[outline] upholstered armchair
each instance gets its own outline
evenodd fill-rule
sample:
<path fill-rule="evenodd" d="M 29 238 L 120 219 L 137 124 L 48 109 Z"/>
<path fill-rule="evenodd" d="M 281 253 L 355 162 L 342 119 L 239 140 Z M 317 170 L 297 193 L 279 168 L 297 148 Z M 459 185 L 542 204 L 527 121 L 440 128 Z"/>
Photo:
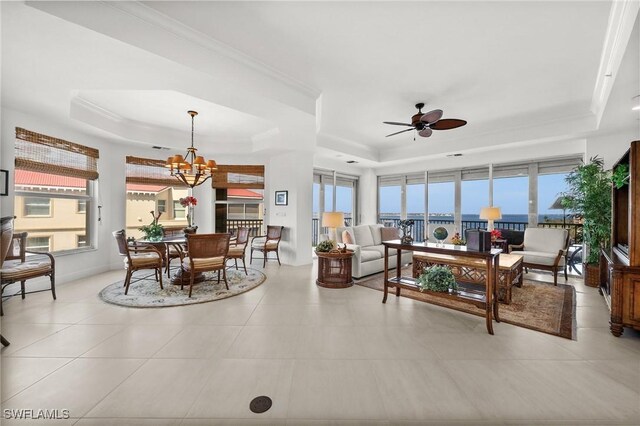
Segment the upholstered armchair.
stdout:
<path fill-rule="evenodd" d="M 3 224 L 2 237 L 2 251 L 5 253 L 0 271 L 0 279 L 2 291 L 0 291 L 0 315 L 4 315 L 1 302 L 1 294 L 7 286 L 20 281 L 21 287 L 21 296 L 24 300 L 26 295 L 32 292 L 26 292 L 26 281 L 38 277 L 48 276 L 50 280 L 50 290 L 54 300 L 56 299 L 55 284 L 55 258 L 49 253 L 35 252 L 26 250 L 26 246 L 27 232 L 17 233 L 13 233 L 13 218 L 7 224 Z M 37 290 L 33 292 L 38 292 L 43 290 Z"/>
<path fill-rule="evenodd" d="M 225 286 L 229 291 L 226 275 L 225 263 L 227 254 L 229 249 L 230 235 L 225 233 L 220 233 L 216 234 L 187 234 L 187 243 L 189 256 L 183 260 L 182 268 L 184 274 L 189 274 L 190 278 L 189 296 L 191 298 L 195 275 L 200 272 L 214 271 L 218 271 L 218 284 L 220 281 L 220 272 L 222 271 Z"/>
<path fill-rule="evenodd" d="M 282 236 L 283 226 L 267 226 L 267 235 L 253 237 L 251 241 L 251 246 L 250 263 L 252 263 L 253 251 L 258 251 L 263 253 L 263 267 L 265 267 L 268 259 L 268 252 L 275 252 L 277 260 L 280 266 L 281 264 L 279 257 L 279 245 Z"/>
<path fill-rule="evenodd" d="M 552 271 L 554 278 L 554 284 L 557 285 L 557 277 L 559 269 L 564 269 L 565 280 L 567 280 L 567 266 L 566 257 L 569 245 L 569 234 L 566 229 L 554 228 L 527 228 L 524 233 L 524 242 L 520 245 L 509 245 L 509 253 L 516 249 L 522 250 L 515 253 L 523 256 L 523 267 L 527 268 L 547 270 Z"/>
<path fill-rule="evenodd" d="M 163 273 L 162 271 L 164 256 L 154 245 L 137 243 L 134 245 L 129 245 L 127 241 L 126 234 L 124 230 L 112 232 L 117 244 L 119 253 L 123 258 L 125 268 L 127 272 L 124 284 L 125 290 L 127 296 L 133 273 L 139 270 L 151 269 L 155 270 L 155 277 L 159 284 L 161 289 L 163 289 L 162 277 Z"/>
<path fill-rule="evenodd" d="M 229 252 L 228 250 L 227 260 L 233 259 L 235 263 L 235 269 L 238 270 L 238 259 L 242 260 L 244 270 L 246 275 L 248 275 L 247 268 L 246 270 L 245 255 L 246 247 L 248 242 L 250 229 L 246 227 L 239 227 L 237 231 L 235 240 L 230 243 Z"/>

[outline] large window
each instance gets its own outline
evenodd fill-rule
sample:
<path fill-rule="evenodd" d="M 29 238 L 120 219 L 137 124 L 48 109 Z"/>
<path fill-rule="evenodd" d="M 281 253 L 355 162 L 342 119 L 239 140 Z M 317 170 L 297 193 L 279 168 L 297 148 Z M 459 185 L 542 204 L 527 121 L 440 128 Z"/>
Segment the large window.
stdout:
<path fill-rule="evenodd" d="M 93 199 L 93 181 L 98 178 L 97 165 L 98 151 L 92 148 L 16 127 L 14 188 L 15 192 L 14 213 L 16 217 L 15 232 L 28 232 L 27 246 L 32 250 L 57 252 L 73 250 L 89 246 L 86 241 L 91 241 L 92 224 L 90 212 Z M 85 235 L 85 243 L 79 245 L 76 235 Z"/>
<path fill-rule="evenodd" d="M 494 179 L 494 200 L 493 205 L 501 208 L 502 216 L 501 222 L 513 222 L 528 223 L 529 197 L 529 180 L 528 176 L 517 176 L 515 177 L 498 178 Z"/>
<path fill-rule="evenodd" d="M 313 214 L 312 221 L 312 244 L 315 246 L 319 240 L 321 234 L 329 232 L 321 226 L 322 213 L 327 212 L 336 211 L 344 213 L 345 221 L 346 225 L 355 225 L 357 220 L 357 177 L 321 170 L 314 170 L 312 193 L 313 198 L 312 203 Z"/>
<path fill-rule="evenodd" d="M 454 182 L 437 182 L 435 183 L 429 183 L 428 191 L 429 193 L 428 203 L 429 219 L 430 222 L 454 222 L 455 204 L 455 186 Z"/>
<path fill-rule="evenodd" d="M 393 185 L 391 186 L 381 186 L 379 189 L 379 210 L 380 218 L 382 221 L 395 219 L 400 220 L 402 211 L 401 202 L 401 185 Z"/>
<path fill-rule="evenodd" d="M 485 207 L 489 205 L 489 183 L 488 179 L 484 179 L 480 180 L 463 180 L 461 183 L 461 207 L 462 221 L 479 221 L 479 215 L 481 208 Z"/>

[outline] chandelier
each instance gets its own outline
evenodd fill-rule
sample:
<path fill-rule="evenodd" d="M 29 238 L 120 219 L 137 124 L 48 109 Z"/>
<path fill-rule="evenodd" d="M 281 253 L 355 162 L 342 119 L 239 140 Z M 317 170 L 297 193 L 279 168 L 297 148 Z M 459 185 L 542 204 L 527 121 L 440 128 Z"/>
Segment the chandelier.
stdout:
<path fill-rule="evenodd" d="M 213 160 L 205 160 L 203 156 L 196 156 L 197 149 L 194 146 L 194 118 L 198 113 L 195 111 L 187 111 L 191 118 L 192 123 L 191 136 L 191 145 L 187 150 L 186 155 L 177 154 L 168 158 L 165 166 L 170 170 L 171 176 L 173 176 L 188 186 L 192 188 L 201 184 L 211 177 L 217 168 L 217 163 Z"/>

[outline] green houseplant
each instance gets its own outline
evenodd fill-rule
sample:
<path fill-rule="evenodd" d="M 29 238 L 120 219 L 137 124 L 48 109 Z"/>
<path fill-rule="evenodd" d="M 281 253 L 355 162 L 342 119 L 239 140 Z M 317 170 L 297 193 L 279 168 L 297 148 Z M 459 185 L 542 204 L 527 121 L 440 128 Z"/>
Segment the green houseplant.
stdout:
<path fill-rule="evenodd" d="M 334 247 L 335 242 L 332 240 L 327 240 L 320 242 L 316 247 L 316 252 L 320 252 L 321 253 L 326 252 L 330 252 Z"/>
<path fill-rule="evenodd" d="M 416 280 L 416 282 L 421 291 L 427 290 L 437 292 L 447 292 L 450 290 L 457 291 L 457 283 L 452 272 L 447 266 L 435 265 L 425 269 L 421 275 Z"/>
<path fill-rule="evenodd" d="M 156 214 L 151 210 L 151 214 L 153 218 L 152 222 L 148 225 L 144 225 L 138 229 L 143 232 L 145 240 L 152 241 L 161 241 L 164 235 L 164 230 L 162 225 L 157 222 L 162 213 L 160 211 Z"/>
<path fill-rule="evenodd" d="M 596 156 L 591 158 L 588 163 L 581 164 L 568 174 L 566 178 L 568 190 L 565 194 L 562 202 L 563 206 L 572 212 L 575 217 L 583 218 L 583 239 L 586 247 L 585 268 L 585 284 L 598 287 L 599 275 L 598 265 L 601 247 L 605 247 L 610 240 L 611 228 L 611 172 L 604 170 L 604 160 Z"/>

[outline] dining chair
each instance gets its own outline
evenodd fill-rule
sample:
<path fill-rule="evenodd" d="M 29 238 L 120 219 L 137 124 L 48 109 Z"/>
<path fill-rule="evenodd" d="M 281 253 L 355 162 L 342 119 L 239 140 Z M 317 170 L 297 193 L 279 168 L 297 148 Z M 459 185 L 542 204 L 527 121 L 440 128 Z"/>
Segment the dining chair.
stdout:
<path fill-rule="evenodd" d="M 25 299 L 26 294 L 44 291 L 38 290 L 26 292 L 26 281 L 34 278 L 46 276 L 50 278 L 50 290 L 54 300 L 56 300 L 55 281 L 55 259 L 50 253 L 34 252 L 26 249 L 27 232 L 13 233 L 13 217 L 9 218 L 3 218 L 2 229 L 2 252 L 3 254 L 0 272 L 0 317 L 3 313 L 1 298 L 1 294 L 7 286 L 15 283 L 20 282 L 22 299 Z"/>
<path fill-rule="evenodd" d="M 235 263 L 235 269 L 238 270 L 238 259 L 242 260 L 244 270 L 246 275 L 248 275 L 245 260 L 245 253 L 247 244 L 249 238 L 250 228 L 244 227 L 238 227 L 235 237 L 235 240 L 230 243 L 227 259 L 233 259 Z"/>
<path fill-rule="evenodd" d="M 283 226 L 275 226 L 269 225 L 267 228 L 267 234 L 265 235 L 253 237 L 251 241 L 251 246 L 250 263 L 252 263 L 253 251 L 259 251 L 263 253 L 263 267 L 265 267 L 268 259 L 268 252 L 275 252 L 278 263 L 281 265 L 279 257 L 279 245 L 282 236 Z"/>
<path fill-rule="evenodd" d="M 113 231 L 113 235 L 117 243 L 119 253 L 124 259 L 124 265 L 127 272 L 124 284 L 125 290 L 124 294 L 127 296 L 133 273 L 139 270 L 151 269 L 155 269 L 155 279 L 159 282 L 161 290 L 163 287 L 162 278 L 163 258 L 163 254 L 157 248 L 150 244 L 135 243 L 131 245 L 127 243 L 125 230 Z M 139 278 L 136 282 L 145 278 Z"/>
<path fill-rule="evenodd" d="M 192 293 L 195 275 L 200 272 L 218 271 L 218 284 L 220 281 L 220 274 L 221 270 L 226 289 L 229 289 L 226 277 L 225 263 L 229 248 L 230 235 L 226 233 L 218 233 L 216 234 L 187 234 L 187 244 L 189 256 L 183 260 L 182 269 L 184 274 L 189 274 L 190 278 L 189 297 L 191 297 Z"/>

